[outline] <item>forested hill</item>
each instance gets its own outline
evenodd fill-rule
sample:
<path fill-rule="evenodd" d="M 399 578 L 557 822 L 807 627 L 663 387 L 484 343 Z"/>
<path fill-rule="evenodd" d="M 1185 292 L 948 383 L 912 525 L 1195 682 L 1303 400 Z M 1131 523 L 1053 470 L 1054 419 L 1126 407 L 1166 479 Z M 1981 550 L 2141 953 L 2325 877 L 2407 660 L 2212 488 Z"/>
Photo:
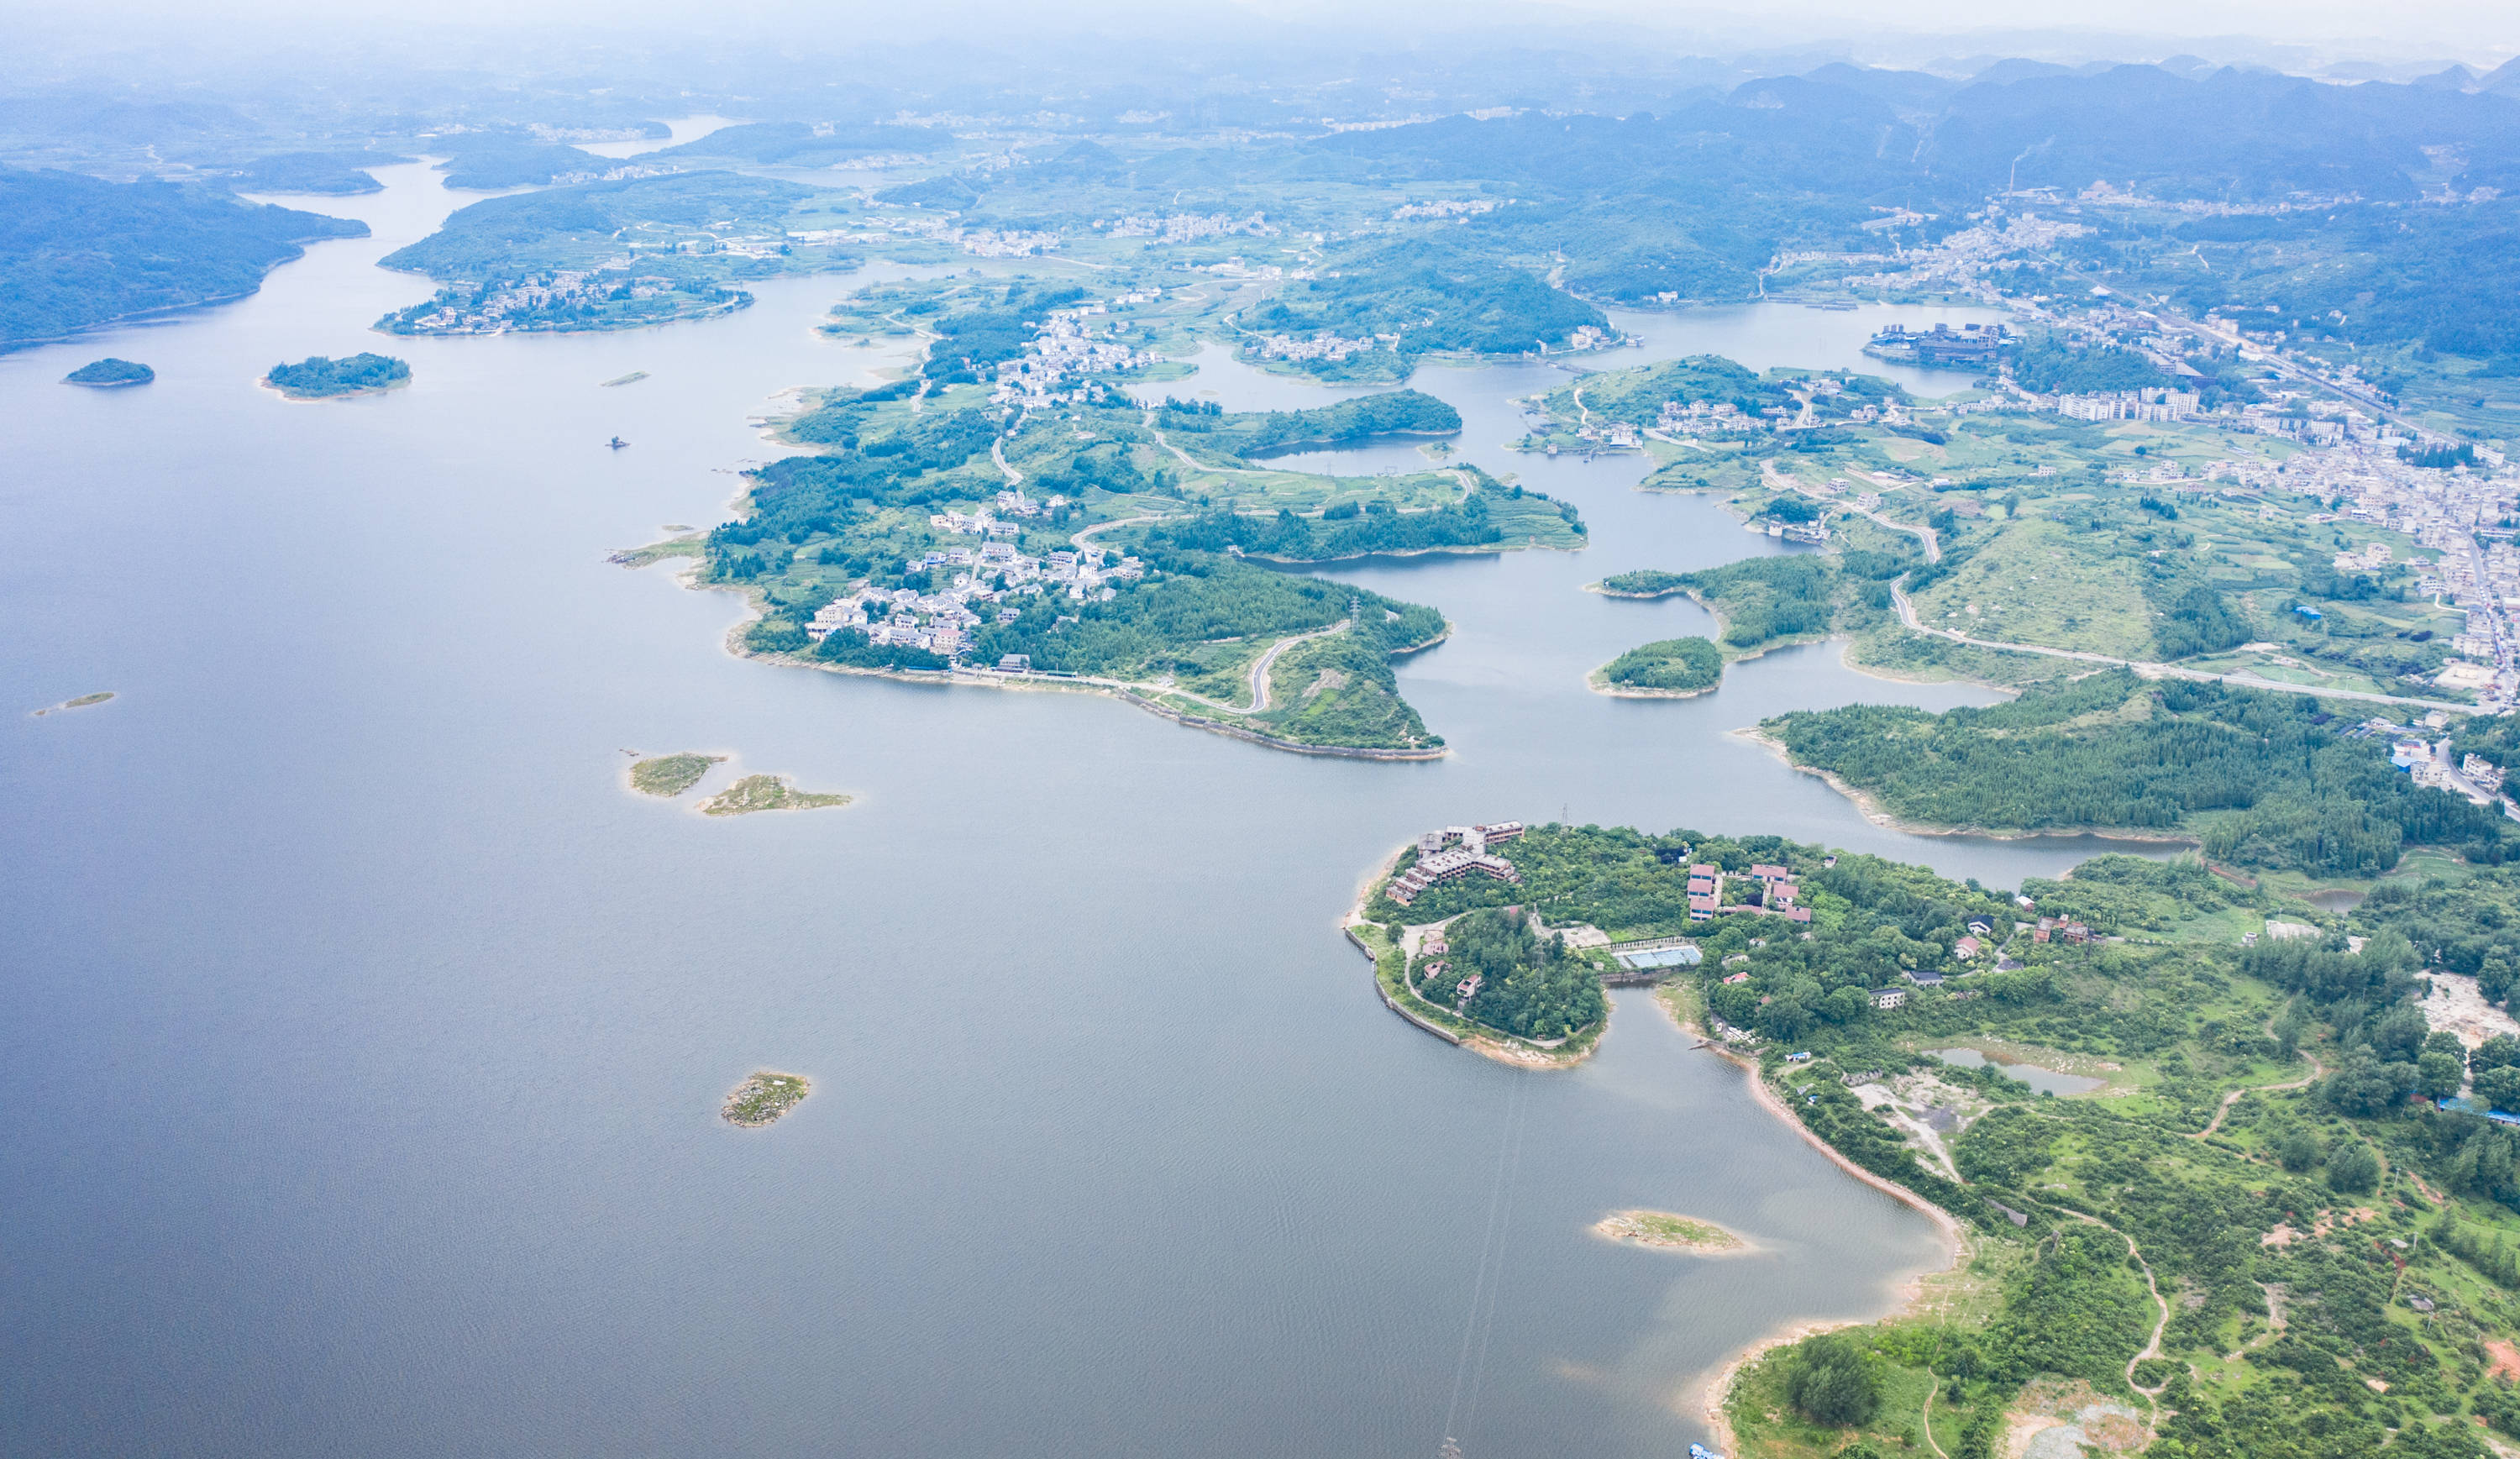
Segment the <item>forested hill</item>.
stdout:
<path fill-rule="evenodd" d="M 124 317 L 249 294 L 273 266 L 298 257 L 306 241 L 367 236 L 366 224 L 270 205 L 245 203 L 220 191 L 155 182 L 115 183 L 60 172 L 0 169 L 0 350 L 57 337 Z"/>
<path fill-rule="evenodd" d="M 1212 403 L 1188 403 L 1167 399 L 1157 422 L 1168 430 L 1205 433 L 1218 448 L 1247 459 L 1355 443 L 1391 435 L 1435 436 L 1458 434 L 1462 419 L 1450 404 L 1420 391 L 1410 389 L 1372 394 L 1319 407 L 1289 411 L 1224 413 Z"/>
<path fill-rule="evenodd" d="M 592 183 L 487 199 L 455 211 L 435 234 L 386 255 L 381 266 L 421 272 L 440 281 L 493 279 L 574 259 L 583 249 L 620 250 L 614 233 L 632 224 L 651 223 L 695 227 L 722 218 L 767 227 L 815 191 L 792 183 L 714 171 Z"/>
<path fill-rule="evenodd" d="M 2124 670 L 2110 670 L 2070 684 L 2033 688 L 2010 703 L 1935 715 L 1906 707 L 1863 706 L 1789 714 L 1763 723 L 1795 764 L 1830 773 L 1899 816 L 1941 824 L 2010 830 L 2141 828 L 2197 834 L 2215 860 L 2325 874 L 2372 875 L 2395 867 L 2407 848 L 2425 844 L 2456 847 L 2473 862 L 2499 862 L 2508 853 L 2501 815 L 2441 790 L 2418 787 L 2392 767 L 2385 741 L 2350 736 L 2309 697 L 2177 681 L 2145 683 Z"/>

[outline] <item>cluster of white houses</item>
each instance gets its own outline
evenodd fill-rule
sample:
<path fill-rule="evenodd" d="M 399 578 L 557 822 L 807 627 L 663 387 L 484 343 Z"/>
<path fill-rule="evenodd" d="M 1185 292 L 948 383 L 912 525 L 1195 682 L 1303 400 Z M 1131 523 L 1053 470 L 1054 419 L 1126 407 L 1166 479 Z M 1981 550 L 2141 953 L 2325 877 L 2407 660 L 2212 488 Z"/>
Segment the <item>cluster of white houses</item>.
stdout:
<path fill-rule="evenodd" d="M 1392 901 L 1406 907 L 1431 886 L 1478 872 L 1517 885 L 1522 878 L 1511 862 L 1489 848 L 1521 835 L 1525 829 L 1518 820 L 1499 823 L 1450 827 L 1426 832 L 1418 840 L 1418 861 L 1390 882 L 1387 892 Z"/>
<path fill-rule="evenodd" d="M 1145 578 L 1145 565 L 1135 556 L 1112 557 L 1101 549 L 1059 550 L 1038 558 L 1021 553 L 1011 543 L 991 540 L 976 548 L 930 552 L 904 566 L 951 571 L 951 584 L 942 590 L 883 589 L 868 585 L 820 608 L 806 630 L 816 641 L 842 628 L 865 631 L 873 643 L 914 646 L 953 657 L 970 647 L 970 632 L 990 616 L 1007 623 L 1021 616 L 1014 600 L 1049 593 L 1079 601 L 1111 599 L 1118 594 L 1115 585 Z"/>

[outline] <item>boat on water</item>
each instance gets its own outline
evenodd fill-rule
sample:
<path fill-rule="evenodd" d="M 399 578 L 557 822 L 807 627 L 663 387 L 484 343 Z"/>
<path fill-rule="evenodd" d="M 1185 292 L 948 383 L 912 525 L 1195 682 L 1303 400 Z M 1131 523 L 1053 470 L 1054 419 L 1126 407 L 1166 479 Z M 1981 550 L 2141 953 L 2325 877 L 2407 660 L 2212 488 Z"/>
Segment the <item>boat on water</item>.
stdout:
<path fill-rule="evenodd" d="M 1698 1443 L 1691 1443 L 1688 1451 L 1689 1459 L 1723 1459 L 1720 1455 Z"/>
<path fill-rule="evenodd" d="M 608 442 L 608 449 L 616 451 L 626 448 L 629 443 L 618 435 L 614 435 Z"/>

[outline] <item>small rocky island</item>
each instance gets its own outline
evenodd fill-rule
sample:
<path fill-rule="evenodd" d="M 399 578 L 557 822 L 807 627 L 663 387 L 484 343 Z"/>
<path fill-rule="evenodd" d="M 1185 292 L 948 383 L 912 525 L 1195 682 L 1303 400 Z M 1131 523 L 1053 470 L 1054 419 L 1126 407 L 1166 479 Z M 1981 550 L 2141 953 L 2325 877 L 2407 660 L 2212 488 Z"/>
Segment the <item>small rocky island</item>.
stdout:
<path fill-rule="evenodd" d="M 849 795 L 806 792 L 795 789 L 786 776 L 765 774 L 745 776 L 698 806 L 701 813 L 712 816 L 731 816 L 772 811 L 790 811 L 845 806 L 853 799 Z"/>
<path fill-rule="evenodd" d="M 42 717 L 61 712 L 94 706 L 114 699 L 114 691 L 97 691 L 72 698 L 64 702 L 33 711 L 33 717 Z"/>
<path fill-rule="evenodd" d="M 338 359 L 315 355 L 297 363 L 275 365 L 262 379 L 263 384 L 293 400 L 326 399 L 380 392 L 409 383 L 412 370 L 403 360 L 367 351 Z"/>
<path fill-rule="evenodd" d="M 728 1095 L 721 1112 L 727 1122 L 742 1127 L 761 1127 L 773 1124 L 802 1101 L 810 1091 L 809 1082 L 803 1076 L 758 1070 Z"/>
<path fill-rule="evenodd" d="M 100 389 L 126 387 L 150 383 L 155 379 L 154 370 L 147 365 L 112 357 L 107 357 L 81 367 L 65 377 L 66 383 Z"/>
<path fill-rule="evenodd" d="M 704 776 L 712 766 L 724 762 L 728 757 L 684 752 L 638 761 L 629 769 L 632 787 L 642 793 L 662 798 L 676 797 L 689 790 Z"/>
<path fill-rule="evenodd" d="M 1629 1210 L 1612 1213 L 1591 1228 L 1597 1236 L 1632 1245 L 1697 1255 L 1734 1254 L 1747 1250 L 1747 1243 L 1733 1233 L 1712 1223 L 1668 1213 L 1645 1210 Z"/>

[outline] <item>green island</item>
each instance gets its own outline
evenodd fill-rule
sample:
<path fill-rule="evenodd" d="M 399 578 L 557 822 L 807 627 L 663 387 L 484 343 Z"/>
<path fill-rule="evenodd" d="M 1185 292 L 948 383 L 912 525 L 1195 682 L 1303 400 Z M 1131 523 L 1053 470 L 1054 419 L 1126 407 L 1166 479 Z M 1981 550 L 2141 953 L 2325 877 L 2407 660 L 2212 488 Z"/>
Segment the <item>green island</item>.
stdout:
<path fill-rule="evenodd" d="M 1747 1251 L 1747 1244 L 1738 1236 L 1713 1223 L 1668 1213 L 1644 1210 L 1627 1210 L 1613 1213 L 1592 1226 L 1592 1232 L 1605 1239 L 1656 1250 L 1681 1251 L 1695 1255 L 1722 1255 Z"/>
<path fill-rule="evenodd" d="M 327 399 L 381 392 L 407 384 L 412 376 L 409 365 L 401 360 L 369 352 L 337 359 L 316 355 L 294 364 L 275 365 L 261 382 L 292 400 Z"/>
<path fill-rule="evenodd" d="M 854 799 L 846 794 L 806 792 L 795 789 L 786 776 L 763 774 L 742 777 L 715 796 L 699 803 L 698 809 L 704 815 L 722 817 L 780 811 L 794 811 L 846 806 Z"/>
<path fill-rule="evenodd" d="M 796 1107 L 810 1092 L 810 1083 L 802 1076 L 758 1070 L 729 1094 L 721 1109 L 722 1118 L 731 1124 L 742 1127 L 755 1128 L 769 1126 Z"/>
<path fill-rule="evenodd" d="M 642 793 L 662 798 L 676 798 L 698 784 L 714 765 L 722 763 L 729 757 L 685 752 L 636 761 L 630 768 L 630 783 Z"/>
<path fill-rule="evenodd" d="M 2007 703 L 1942 713 L 1870 705 L 1790 713 L 1764 722 L 1759 730 L 1794 766 L 1822 774 L 1878 813 L 1927 826 L 2000 831 L 2096 830 L 2171 833 L 2195 841 L 2217 862 L 2322 875 L 2362 876 L 2387 872 L 2413 847 L 2445 847 L 2479 864 L 2498 864 L 2520 843 L 2499 807 L 2418 781 L 2392 763 L 2394 733 L 2341 719 L 2311 696 L 2178 680 L 2148 681 L 2121 668 L 2032 687 Z"/>
<path fill-rule="evenodd" d="M 1916 1452 L 1996 1459 L 2047 1427 L 2106 1451 L 2231 1458 L 2380 1452 L 2485 1459 L 2487 1432 L 2520 1437 L 2520 1133 L 2482 1113 L 2520 1102 L 2520 1025 L 2490 1009 L 2491 1031 L 2431 988 L 2520 983 L 2520 872 L 2431 856 L 2374 883 L 2359 908 L 2339 913 L 2185 858 L 2161 862 L 2112 854 L 2009 893 L 1881 859 L 1778 838 L 1550 824 L 1482 844 L 1517 880 L 1475 867 L 1443 874 L 1401 907 L 1381 883 L 1349 924 L 1386 991 L 1429 985 L 1410 948 L 1460 929 L 1476 945 L 1543 918 L 1596 969 L 1656 980 L 1659 1004 L 1744 1070 L 1763 1099 L 1846 1167 L 1946 1220 L 1956 1255 L 1882 1320 L 1761 1346 L 1724 1373 L 1709 1399 L 1723 1453 L 1754 1459 Z M 1446 1007 L 1393 1006 L 1457 1042 L 1468 1014 Z"/>
<path fill-rule="evenodd" d="M 155 371 L 146 365 L 112 357 L 108 357 L 83 366 L 64 377 L 66 383 L 96 388 L 117 388 L 149 383 L 155 380 Z"/>
<path fill-rule="evenodd" d="M 32 717 L 42 717 L 61 712 L 88 707 L 104 703 L 116 697 L 115 691 L 98 691 L 80 695 L 54 705 L 32 711 Z"/>
<path fill-rule="evenodd" d="M 1654 641 L 1626 651 L 1588 677 L 1588 684 L 1598 692 L 1635 697 L 1688 697 L 1711 690 L 1722 682 L 1724 657 L 1713 641 L 1696 636 Z"/>
<path fill-rule="evenodd" d="M 751 470 L 742 516 L 707 533 L 615 554 L 624 565 L 690 559 L 693 584 L 744 592 L 759 615 L 734 641 L 743 654 L 843 672 L 944 676 L 1002 686 L 1085 688 L 1113 694 L 1190 726 L 1303 752 L 1405 759 L 1442 755 L 1443 741 L 1399 694 L 1392 658 L 1437 643 L 1448 630 L 1437 609 L 1261 565 L 1317 563 L 1374 554 L 1582 547 L 1586 528 L 1574 508 L 1462 463 L 1407 474 L 1349 478 L 1271 467 L 1267 453 L 1387 436 L 1458 432 L 1459 415 L 1420 391 L 1384 391 L 1307 411 L 1235 413 L 1178 400 L 1143 404 L 1116 383 L 1162 368 L 1134 321 L 1164 295 L 1121 278 L 1117 297 L 1098 298 L 1073 286 L 1020 278 L 875 286 L 842 302 L 832 326 L 846 336 L 891 327 L 920 346 L 912 372 L 875 388 L 816 390 L 775 432 L 799 452 Z"/>

